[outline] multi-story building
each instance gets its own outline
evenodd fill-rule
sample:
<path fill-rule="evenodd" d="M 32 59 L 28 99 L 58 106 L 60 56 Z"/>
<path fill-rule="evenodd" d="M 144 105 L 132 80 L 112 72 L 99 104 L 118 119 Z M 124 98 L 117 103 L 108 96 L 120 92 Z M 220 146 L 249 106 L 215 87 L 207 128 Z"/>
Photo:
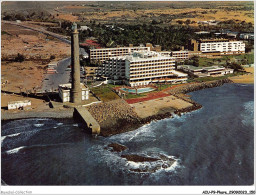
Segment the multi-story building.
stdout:
<path fill-rule="evenodd" d="M 194 56 L 201 56 L 202 54 L 202 52 L 200 51 L 192 51 L 186 50 L 182 50 L 180 51 L 173 51 L 171 52 L 171 56 L 175 58 L 178 61 L 180 61 L 188 59 Z"/>
<path fill-rule="evenodd" d="M 175 68 L 175 59 L 167 55 L 152 51 L 136 51 L 131 54 L 127 56 L 112 57 L 112 58 L 106 61 L 101 65 L 97 71 L 98 76 L 106 77 L 110 80 L 114 80 L 125 81 L 126 84 L 131 86 L 146 85 L 156 82 L 174 82 L 172 83 L 181 82 L 186 82 L 187 78 L 187 74 L 174 70 Z"/>
<path fill-rule="evenodd" d="M 232 41 L 228 39 L 201 39 L 197 41 L 192 39 L 190 45 L 190 50 L 172 51 L 171 54 L 172 57 L 176 58 L 177 61 L 180 61 L 188 59 L 194 56 L 205 57 L 211 57 L 225 55 L 244 54 L 245 52 L 245 45 L 246 44 L 241 41 Z"/>
<path fill-rule="evenodd" d="M 214 56 L 215 55 L 227 55 L 240 54 L 245 53 L 245 43 L 244 43 L 241 41 L 235 41 L 227 39 L 201 39 L 197 41 L 195 40 L 191 40 L 191 46 L 190 46 L 193 51 L 200 51 L 204 54 L 207 53 Z"/>
<path fill-rule="evenodd" d="M 232 53 L 233 54 L 238 54 L 245 53 L 245 43 L 244 43 L 241 41 L 233 41 L 226 39 L 201 39 L 200 42 L 200 51 L 203 53 L 220 53 L 223 55 Z"/>
<path fill-rule="evenodd" d="M 97 72 L 96 71 L 97 76 L 100 76 L 107 77 L 112 80 L 121 80 L 125 79 L 125 63 L 126 57 L 124 56 L 121 56 L 117 57 L 112 57 L 109 59 L 105 61 L 104 61 L 102 65 L 98 67 Z"/>
<path fill-rule="evenodd" d="M 156 82 L 170 82 L 174 83 L 181 82 L 186 82 L 187 78 L 187 74 L 182 73 L 174 70 L 175 68 L 175 59 L 169 56 L 164 56 L 159 53 L 150 51 L 152 52 L 135 52 L 131 55 L 126 57 L 125 64 L 125 72 L 126 84 L 131 86 L 146 85 Z"/>
<path fill-rule="evenodd" d="M 133 45 L 129 46 L 131 47 L 126 47 L 108 48 L 94 49 L 90 49 L 90 61 L 91 63 L 96 62 L 102 62 L 109 59 L 109 58 L 119 56 L 125 56 L 130 54 L 135 51 L 150 51 L 150 47 L 143 47 L 141 46 L 137 47 L 133 47 Z"/>

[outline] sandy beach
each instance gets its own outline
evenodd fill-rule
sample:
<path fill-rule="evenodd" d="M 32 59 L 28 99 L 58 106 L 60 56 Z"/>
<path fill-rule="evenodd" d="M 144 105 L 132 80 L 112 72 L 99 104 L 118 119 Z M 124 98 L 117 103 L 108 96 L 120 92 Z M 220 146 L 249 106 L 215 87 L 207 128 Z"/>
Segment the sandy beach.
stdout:
<path fill-rule="evenodd" d="M 247 74 L 233 77 L 230 77 L 230 81 L 231 80 L 235 83 L 253 84 L 254 82 L 254 67 L 247 67 L 249 68 L 245 68 L 245 71 L 249 73 Z"/>
<path fill-rule="evenodd" d="M 131 104 L 130 105 L 138 115 L 141 118 L 147 118 L 147 117 L 159 114 L 163 114 L 167 112 L 174 112 L 175 110 L 179 110 L 185 108 L 191 107 L 193 105 L 192 104 L 176 97 L 171 95 L 172 96 L 169 96 L 152 100 L 142 102 Z"/>

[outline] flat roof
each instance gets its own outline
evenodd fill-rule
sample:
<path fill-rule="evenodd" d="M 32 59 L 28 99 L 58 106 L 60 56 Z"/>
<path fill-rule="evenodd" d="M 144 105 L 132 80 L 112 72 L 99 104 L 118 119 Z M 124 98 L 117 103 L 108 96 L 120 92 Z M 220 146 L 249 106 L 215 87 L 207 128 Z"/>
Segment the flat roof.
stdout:
<path fill-rule="evenodd" d="M 135 51 L 130 55 L 126 56 L 126 60 L 129 60 L 130 62 L 145 61 L 157 60 L 172 59 L 174 60 L 174 58 L 169 56 L 164 55 L 158 52 L 150 51 Z"/>
<path fill-rule="evenodd" d="M 219 42 L 224 41 L 229 41 L 229 39 L 200 39 L 201 42 L 212 42 L 221 41 Z"/>
<path fill-rule="evenodd" d="M 90 49 L 90 51 L 94 51 L 105 50 L 110 50 L 121 49 L 125 49 L 140 48 L 146 48 L 150 49 L 150 47 L 140 46 L 137 46 L 133 47 L 122 47 L 108 48 L 93 49 Z"/>
<path fill-rule="evenodd" d="M 68 84 L 61 84 L 60 83 L 59 88 L 61 88 L 65 90 L 70 90 L 71 88 L 71 83 L 66 83 Z M 83 90 L 88 89 L 83 83 L 82 83 L 80 83 L 80 87 L 83 89 L 81 90 L 85 89 Z"/>
<path fill-rule="evenodd" d="M 179 71 L 174 70 L 171 72 L 179 76 L 188 76 L 188 74 L 180 72 L 181 71 Z"/>
<path fill-rule="evenodd" d="M 203 67 L 204 70 L 210 70 L 221 69 L 225 69 L 225 67 L 221 66 L 212 66 L 208 67 Z"/>
<path fill-rule="evenodd" d="M 21 101 L 11 101 L 7 103 L 9 104 L 22 103 L 30 103 L 32 101 L 28 100 L 25 100 Z"/>
<path fill-rule="evenodd" d="M 183 67 L 187 68 L 191 70 L 203 70 L 203 67 L 198 67 L 190 65 L 181 65 L 181 67 Z"/>

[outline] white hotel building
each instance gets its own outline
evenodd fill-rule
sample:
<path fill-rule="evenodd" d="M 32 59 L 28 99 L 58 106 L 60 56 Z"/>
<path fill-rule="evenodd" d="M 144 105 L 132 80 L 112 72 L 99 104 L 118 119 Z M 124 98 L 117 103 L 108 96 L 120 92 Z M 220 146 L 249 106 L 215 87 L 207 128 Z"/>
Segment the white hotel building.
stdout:
<path fill-rule="evenodd" d="M 94 49 L 90 49 L 90 62 L 102 62 L 109 59 L 109 58 L 119 56 L 125 56 L 130 54 L 135 51 L 150 51 L 150 47 L 141 47 L 143 46 L 136 47 L 130 46 L 132 47 L 126 47 L 108 48 Z"/>
<path fill-rule="evenodd" d="M 212 39 L 214 40 L 208 39 L 203 39 L 201 40 L 200 41 L 200 51 L 203 53 L 221 53 L 222 55 L 229 54 L 241 54 L 245 53 L 245 43 L 242 42 L 244 41 L 232 41 L 225 39 Z"/>
<path fill-rule="evenodd" d="M 102 66 L 99 66 L 97 70 L 96 71 L 97 76 L 101 76 L 106 77 L 111 80 L 121 80 L 125 79 L 125 63 L 126 57 L 124 56 L 119 56 L 117 57 L 112 57 L 109 59 L 103 62 Z"/>
<path fill-rule="evenodd" d="M 114 57 L 107 61 L 105 61 L 98 71 L 98 75 L 102 76 L 106 76 L 114 80 L 119 79 L 123 79 L 127 85 L 133 86 L 146 85 L 156 82 L 170 82 L 175 83 L 182 82 L 180 83 L 186 82 L 187 78 L 187 74 L 175 70 L 175 59 L 169 56 L 165 56 L 159 53 L 151 51 L 137 51 L 132 54 L 124 57 Z"/>

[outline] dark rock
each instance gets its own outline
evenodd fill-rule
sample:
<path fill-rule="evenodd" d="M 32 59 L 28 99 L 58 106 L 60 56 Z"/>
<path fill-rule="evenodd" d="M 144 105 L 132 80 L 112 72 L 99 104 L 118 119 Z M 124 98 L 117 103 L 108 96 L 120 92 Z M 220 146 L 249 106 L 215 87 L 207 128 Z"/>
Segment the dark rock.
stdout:
<path fill-rule="evenodd" d="M 161 160 L 157 158 L 147 157 L 145 157 L 134 154 L 129 154 L 131 155 L 121 155 L 122 158 L 126 158 L 128 161 L 139 162 L 151 162 Z"/>
<path fill-rule="evenodd" d="M 120 152 L 125 150 L 129 148 L 125 146 L 117 143 L 112 143 L 107 146 L 113 149 L 111 150 L 115 152 Z"/>

